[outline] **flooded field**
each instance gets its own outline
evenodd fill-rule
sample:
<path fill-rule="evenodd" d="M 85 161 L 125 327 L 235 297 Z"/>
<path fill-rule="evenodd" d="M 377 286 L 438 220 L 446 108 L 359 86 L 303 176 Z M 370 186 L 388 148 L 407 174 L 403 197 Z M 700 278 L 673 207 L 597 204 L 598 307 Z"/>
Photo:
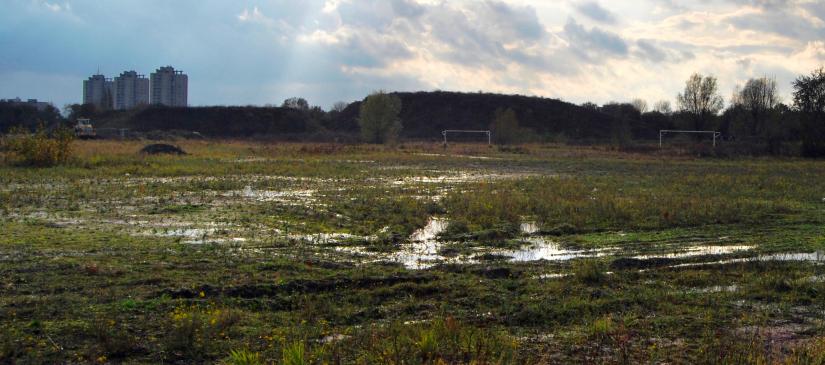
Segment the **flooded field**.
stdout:
<path fill-rule="evenodd" d="M 110 146 L 105 142 L 82 142 L 76 165 L 49 169 L 0 168 L 0 319 L 5 330 L 0 338 L 0 358 L 27 363 L 161 363 L 222 361 L 231 350 L 246 349 L 278 363 L 290 352 L 300 352 L 307 363 L 384 363 L 391 347 L 401 344 L 410 363 L 430 363 L 435 357 L 459 363 L 640 363 L 748 362 L 823 359 L 825 339 L 825 164 L 800 160 L 671 160 L 664 156 L 627 154 L 584 148 L 535 145 L 513 153 L 483 146 L 409 146 L 397 149 L 350 146 L 332 150 L 312 145 L 261 145 L 249 143 L 188 142 L 186 157 L 147 157 L 136 154 L 139 145 Z"/>

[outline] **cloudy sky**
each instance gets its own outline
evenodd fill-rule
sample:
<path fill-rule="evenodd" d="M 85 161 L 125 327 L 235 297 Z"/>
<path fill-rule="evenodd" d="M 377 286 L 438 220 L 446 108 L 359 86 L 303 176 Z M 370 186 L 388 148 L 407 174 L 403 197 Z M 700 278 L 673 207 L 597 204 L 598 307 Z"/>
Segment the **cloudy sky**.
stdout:
<path fill-rule="evenodd" d="M 577 103 L 623 101 L 639 97 L 649 101 L 672 100 L 692 72 L 717 75 L 722 93 L 727 100 L 734 87 L 751 77 L 766 75 L 776 77 L 785 102 L 789 101 L 793 78 L 825 65 L 825 0 L 564 0 L 554 1 L 492 0 L 481 1 L 403 0 L 5 0 L 0 5 L 0 97 L 43 98 L 59 106 L 82 100 L 82 80 L 99 70 L 109 77 L 131 69 L 147 75 L 161 65 L 172 65 L 188 73 L 190 80 L 189 100 L 192 105 L 280 104 L 286 97 L 301 96 L 326 109 L 335 102 L 361 99 L 372 90 L 431 90 L 484 91 L 553 97 Z"/>

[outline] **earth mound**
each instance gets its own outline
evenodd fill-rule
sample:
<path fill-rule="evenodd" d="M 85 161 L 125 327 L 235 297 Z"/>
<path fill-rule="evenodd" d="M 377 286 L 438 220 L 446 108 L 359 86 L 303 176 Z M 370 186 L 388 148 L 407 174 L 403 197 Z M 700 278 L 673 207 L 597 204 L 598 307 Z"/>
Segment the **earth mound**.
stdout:
<path fill-rule="evenodd" d="M 179 147 L 173 145 L 165 144 L 151 144 L 144 147 L 140 152 L 146 154 L 154 155 L 161 154 L 167 154 L 186 155 L 187 153 Z"/>

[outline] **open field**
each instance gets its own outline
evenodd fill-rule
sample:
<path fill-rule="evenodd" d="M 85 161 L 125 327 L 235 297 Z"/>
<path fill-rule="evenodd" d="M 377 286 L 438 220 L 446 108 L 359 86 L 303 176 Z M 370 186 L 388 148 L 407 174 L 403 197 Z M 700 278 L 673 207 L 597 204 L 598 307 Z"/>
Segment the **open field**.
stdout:
<path fill-rule="evenodd" d="M 180 143 L 188 156 L 140 156 L 141 142 L 75 142 L 76 158 L 69 166 L 41 169 L 0 166 L 0 363 L 240 363 L 244 353 L 265 363 L 478 363 L 824 363 L 825 354 L 825 162 L 796 159 L 695 159 L 652 154 L 626 154 L 599 148 L 537 145 L 501 149 L 478 145 L 405 144 L 395 149 L 373 146 L 192 141 Z"/>

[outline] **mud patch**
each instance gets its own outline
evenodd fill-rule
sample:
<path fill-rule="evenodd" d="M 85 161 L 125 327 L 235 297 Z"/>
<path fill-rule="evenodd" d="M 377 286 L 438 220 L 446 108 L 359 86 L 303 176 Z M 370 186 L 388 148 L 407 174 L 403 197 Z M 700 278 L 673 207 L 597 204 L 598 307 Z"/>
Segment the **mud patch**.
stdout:
<path fill-rule="evenodd" d="M 224 287 L 218 287 L 207 285 L 196 288 L 173 289 L 162 291 L 156 294 L 159 297 L 165 294 L 175 298 L 194 298 L 199 297 L 201 292 L 206 296 L 220 296 L 244 298 L 251 299 L 251 298 L 272 297 L 280 295 L 298 293 L 312 293 L 327 292 L 348 289 L 374 289 L 382 287 L 388 287 L 404 283 L 421 284 L 435 280 L 436 276 L 421 274 L 412 274 L 408 275 L 398 274 L 399 275 L 385 276 L 363 277 L 358 278 L 338 277 L 315 280 L 295 280 L 280 284 L 269 284 L 247 285 Z"/>

